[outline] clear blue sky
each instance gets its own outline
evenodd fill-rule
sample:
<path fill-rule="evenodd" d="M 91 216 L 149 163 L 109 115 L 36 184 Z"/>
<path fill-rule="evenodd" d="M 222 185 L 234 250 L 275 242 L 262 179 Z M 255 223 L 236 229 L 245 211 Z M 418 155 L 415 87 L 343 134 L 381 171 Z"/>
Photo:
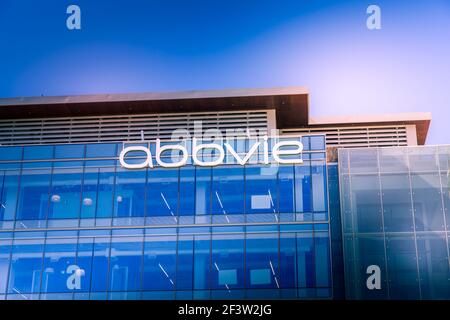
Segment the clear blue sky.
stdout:
<path fill-rule="evenodd" d="M 372 113 L 430 111 L 434 117 L 427 144 L 450 143 L 450 0 L 432 0 L 410 1 L 402 0 L 350 1 L 296 0 L 292 1 L 234 0 L 153 1 L 149 0 L 0 0 L 0 97 L 128 92 L 165 91 L 302 85 L 309 88 L 311 115 L 338 115 Z M 370 31 L 366 28 L 366 8 L 370 3 L 381 6 L 382 30 Z M 81 7 L 82 30 L 70 31 L 66 28 L 66 7 L 74 3 Z"/>

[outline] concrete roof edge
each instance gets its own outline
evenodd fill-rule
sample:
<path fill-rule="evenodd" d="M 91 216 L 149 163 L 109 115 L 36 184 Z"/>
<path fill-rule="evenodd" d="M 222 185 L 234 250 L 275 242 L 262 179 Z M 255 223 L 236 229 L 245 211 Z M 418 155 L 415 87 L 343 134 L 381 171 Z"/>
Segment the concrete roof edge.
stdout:
<path fill-rule="evenodd" d="M 175 91 L 169 92 L 126 93 L 124 94 L 117 93 L 109 94 L 76 95 L 60 96 L 22 97 L 12 98 L 0 98 L 0 106 L 29 105 L 34 105 L 84 103 L 107 102 L 141 101 L 150 100 L 165 100 L 188 99 L 223 98 L 234 97 L 270 96 L 291 95 L 309 95 L 308 88 L 301 86 L 287 86 L 285 87 L 259 88 L 235 89 L 207 90 Z"/>

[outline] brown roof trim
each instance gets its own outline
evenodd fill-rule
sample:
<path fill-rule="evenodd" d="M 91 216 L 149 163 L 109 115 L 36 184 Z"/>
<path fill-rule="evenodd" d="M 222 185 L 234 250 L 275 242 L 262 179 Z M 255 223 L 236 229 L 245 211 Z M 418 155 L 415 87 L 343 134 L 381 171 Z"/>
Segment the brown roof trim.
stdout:
<path fill-rule="evenodd" d="M 108 94 L 52 97 L 29 97 L 0 99 L 0 118 L 5 119 L 58 117 L 89 116 L 123 114 L 146 113 L 158 113 L 162 112 L 171 113 L 184 112 L 227 111 L 247 109 L 276 109 L 277 123 L 279 127 L 299 126 L 307 124 L 309 115 L 308 96 L 308 90 L 304 87 L 277 87 L 279 88 L 255 89 L 238 89 L 151 93 L 121 94 Z"/>

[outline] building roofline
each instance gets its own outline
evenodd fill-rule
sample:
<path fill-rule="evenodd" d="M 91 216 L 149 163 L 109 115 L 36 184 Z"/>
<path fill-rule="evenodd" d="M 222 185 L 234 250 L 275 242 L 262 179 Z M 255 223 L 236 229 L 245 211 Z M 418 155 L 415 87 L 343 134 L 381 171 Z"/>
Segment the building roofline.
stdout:
<path fill-rule="evenodd" d="M 308 95 L 308 88 L 300 86 L 291 86 L 287 87 L 259 88 L 237 89 L 207 90 L 193 90 L 187 91 L 165 92 L 129 93 L 98 94 L 84 95 L 50 96 L 24 97 L 4 98 L 0 98 L 0 107 L 9 106 L 37 105 L 60 104 L 94 103 L 138 101 L 159 100 L 179 100 L 196 99 L 219 98 L 244 97 L 278 96 L 291 95 Z"/>
<path fill-rule="evenodd" d="M 57 117 L 91 116 L 151 113 L 209 112 L 266 109 L 276 109 L 277 125 L 282 128 L 287 127 L 307 125 L 309 114 L 309 96 L 307 87 L 294 86 L 290 87 L 281 87 L 257 89 L 242 89 L 208 90 L 154 93 L 103 94 L 72 96 L 38 97 L 4 98 L 0 100 L 0 118 L 7 119 Z"/>
<path fill-rule="evenodd" d="M 346 126 L 378 125 L 382 126 L 387 125 L 415 125 L 416 127 L 417 141 L 419 145 L 425 144 L 426 139 L 432 118 L 432 114 L 429 112 L 415 112 L 411 113 L 380 114 L 376 115 L 358 115 L 336 116 L 326 116 L 310 117 L 308 126 L 317 127 Z"/>

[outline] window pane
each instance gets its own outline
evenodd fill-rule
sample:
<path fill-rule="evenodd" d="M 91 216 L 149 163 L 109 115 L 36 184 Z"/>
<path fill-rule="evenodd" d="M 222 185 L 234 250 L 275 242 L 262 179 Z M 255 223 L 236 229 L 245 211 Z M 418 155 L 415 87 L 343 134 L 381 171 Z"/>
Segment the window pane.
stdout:
<path fill-rule="evenodd" d="M 195 237 L 194 242 L 194 252 L 195 256 L 194 261 L 194 290 L 208 289 L 210 288 L 211 260 L 210 250 L 211 248 L 211 235 L 200 235 Z"/>
<path fill-rule="evenodd" d="M 0 156 L 0 160 L 8 161 L 9 160 L 21 160 L 22 158 L 22 147 L 10 147 L 2 146 L 1 149 Z"/>
<path fill-rule="evenodd" d="M 410 185 L 409 176 L 406 174 L 381 174 L 382 197 L 384 214 L 385 231 L 389 232 L 402 231 L 413 231 L 413 224 L 411 200 Z"/>
<path fill-rule="evenodd" d="M 327 201 L 326 194 L 326 168 L 324 164 L 317 165 L 313 164 L 311 168 L 312 176 L 313 198 L 313 210 L 316 212 L 322 212 L 326 210 L 326 205 Z M 326 220 L 326 216 L 324 218 L 320 220 Z"/>
<path fill-rule="evenodd" d="M 350 173 L 371 173 L 378 172 L 379 169 L 378 164 L 378 149 L 374 148 L 372 149 L 367 149 L 353 149 L 349 150 Z"/>
<path fill-rule="evenodd" d="M 75 280 L 73 283 L 69 277 L 74 271 L 77 242 L 77 239 L 47 239 L 45 247 L 45 252 L 43 270 L 41 292 L 71 292 L 76 286 Z"/>
<path fill-rule="evenodd" d="M 315 248 L 314 257 L 316 284 L 317 287 L 331 287 L 330 270 L 329 241 L 329 236 L 328 232 L 318 232 L 316 231 L 314 235 L 315 239 Z"/>
<path fill-rule="evenodd" d="M 279 196 L 279 212 L 286 213 L 291 213 L 295 212 L 295 200 L 294 193 L 295 187 L 294 170 L 294 166 L 280 166 L 278 174 Z"/>
<path fill-rule="evenodd" d="M 378 299 L 387 298 L 387 284 L 385 263 L 384 236 L 364 236 L 364 237 L 355 237 L 355 245 L 357 268 L 354 275 L 349 275 L 350 280 L 354 282 L 357 292 L 355 292 L 355 296 L 360 299 Z M 379 266 L 381 273 L 381 290 L 369 290 L 367 287 L 367 279 L 369 276 L 367 273 L 367 268 L 372 265 Z"/>
<path fill-rule="evenodd" d="M 53 146 L 27 146 L 29 147 L 24 147 L 24 160 L 53 159 Z"/>
<path fill-rule="evenodd" d="M 297 271 L 296 242 L 296 233 L 282 233 L 280 236 L 280 288 L 296 288 Z"/>
<path fill-rule="evenodd" d="M 297 233 L 297 257 L 298 273 L 297 277 L 298 281 L 297 286 L 303 288 L 307 287 L 311 288 L 315 286 L 314 279 L 314 246 L 313 237 L 312 233 L 306 232 L 304 233 Z"/>
<path fill-rule="evenodd" d="M 212 197 L 212 213 L 221 215 L 228 214 L 240 214 L 244 213 L 244 170 L 242 167 L 229 166 L 213 168 Z"/>
<path fill-rule="evenodd" d="M 425 231 L 438 231 L 445 230 L 444 225 L 444 212 L 442 204 L 440 185 L 440 178 L 438 173 L 432 173 L 428 174 L 412 174 L 411 178 L 413 199 L 416 230 Z"/>
<path fill-rule="evenodd" d="M 435 148 L 427 148 L 417 147 L 408 149 L 409 157 L 410 170 L 413 172 L 428 171 L 438 171 L 438 159 L 437 154 Z"/>
<path fill-rule="evenodd" d="M 0 220 L 13 220 L 15 215 L 17 199 L 18 192 L 19 176 L 19 171 L 5 171 L 3 177 L 0 175 L 2 182 L 3 187 L 0 196 Z"/>
<path fill-rule="evenodd" d="M 68 158 L 76 159 L 77 158 L 83 158 L 84 156 L 84 152 L 85 146 L 83 145 L 73 144 L 70 144 L 66 145 L 59 145 L 55 146 L 55 158 L 59 159 Z"/>
<path fill-rule="evenodd" d="M 446 299 L 450 298 L 450 273 L 445 235 L 435 235 L 426 235 L 417 237 L 417 242 L 419 258 L 419 264 L 422 299 Z"/>
<path fill-rule="evenodd" d="M 94 247 L 92 263 L 91 289 L 91 291 L 104 291 L 107 289 L 108 269 L 108 262 L 110 247 L 110 238 L 95 238 L 94 243 Z"/>
<path fill-rule="evenodd" d="M 389 290 L 391 299 L 419 299 L 419 282 L 417 270 L 417 265 L 414 238 L 411 234 L 411 236 L 393 236 L 387 238 L 388 273 L 389 281 Z"/>
<path fill-rule="evenodd" d="M 111 243 L 110 266 L 110 291 L 132 291 L 140 289 L 140 281 L 142 257 L 142 237 L 113 238 Z"/>
<path fill-rule="evenodd" d="M 193 236 L 180 236 L 178 240 L 177 265 L 176 286 L 177 290 L 193 290 L 193 273 L 194 267 L 193 263 L 194 253 L 194 245 Z"/>
<path fill-rule="evenodd" d="M 176 217 L 178 208 L 178 188 L 179 170 L 177 169 L 157 168 L 159 169 L 150 169 L 148 174 L 147 193 L 147 216 L 171 216 Z"/>
<path fill-rule="evenodd" d="M 93 258 L 94 242 L 94 238 L 82 238 L 80 237 L 78 241 L 76 266 L 80 269 L 78 269 L 74 272 L 79 273 L 79 289 L 76 291 L 85 292 L 90 291 L 91 280 L 92 274 L 92 267 L 91 269 Z"/>
<path fill-rule="evenodd" d="M 381 202 L 380 193 L 380 185 L 378 175 L 354 175 L 351 177 L 352 191 L 351 197 L 352 201 L 352 210 L 355 215 L 355 232 L 382 232 L 382 226 Z"/>
<path fill-rule="evenodd" d="M 78 218 L 79 214 L 80 204 L 81 182 L 82 176 L 82 169 L 77 169 L 54 169 L 52 178 L 52 182 L 50 194 L 50 205 L 48 217 L 53 219 L 64 218 Z"/>
<path fill-rule="evenodd" d="M 145 188 L 146 178 L 146 170 L 138 170 L 134 171 L 130 170 L 125 170 L 117 172 L 115 195 L 115 217 L 144 217 Z"/>
<path fill-rule="evenodd" d="M 278 167 L 263 167 L 249 166 L 245 168 L 246 184 L 245 190 L 246 194 L 246 213 L 277 213 L 277 175 Z"/>
<path fill-rule="evenodd" d="M 163 236 L 159 237 L 146 237 L 145 241 L 144 256 L 143 290 L 174 290 L 176 270 L 176 250 L 177 245 L 176 241 L 176 237 L 170 236 Z"/>
<path fill-rule="evenodd" d="M 305 216 L 305 221 L 311 221 L 312 201 L 312 191 L 311 168 L 309 165 L 306 164 L 301 166 L 295 166 L 295 188 L 296 208 L 296 212 L 301 213 L 306 213 L 309 215 Z"/>
<path fill-rule="evenodd" d="M 4 294 L 6 292 L 8 275 L 10 262 L 11 241 L 9 240 L 3 240 L 1 241 L 0 242 L 0 294 Z"/>
<path fill-rule="evenodd" d="M 111 217 L 113 212 L 113 205 L 114 201 L 113 197 L 114 195 L 114 191 L 115 173 L 113 168 L 100 168 L 99 171 L 98 183 L 97 192 L 97 196 L 96 217 L 99 218 Z"/>
<path fill-rule="evenodd" d="M 279 278 L 280 278 L 278 266 L 278 234 L 247 234 L 246 239 L 246 288 L 279 288 Z"/>
<path fill-rule="evenodd" d="M 442 196 L 443 194 L 444 206 L 445 214 L 447 227 L 447 231 L 450 230 L 450 170 L 449 173 L 447 173 L 441 174 Z"/>
<path fill-rule="evenodd" d="M 50 170 L 43 170 L 24 170 L 22 173 L 20 185 L 20 195 L 17 215 L 19 219 L 45 219 L 47 213 L 49 197 L 50 175 Z"/>
<path fill-rule="evenodd" d="M 195 215 L 195 167 L 190 166 L 186 167 L 180 168 L 179 175 L 180 173 L 179 200 L 179 209 L 178 213 L 180 216 L 191 215 Z"/>
<path fill-rule="evenodd" d="M 236 288 L 244 288 L 244 241 L 243 236 L 237 235 L 213 235 L 212 242 L 212 264 L 211 285 L 213 289 L 224 289 L 226 290 Z"/>
<path fill-rule="evenodd" d="M 86 157 L 89 158 L 112 157 L 116 156 L 117 150 L 117 144 L 88 144 L 86 147 Z"/>
<path fill-rule="evenodd" d="M 196 215 L 201 215 L 210 214 L 211 206 L 211 180 L 212 168 L 204 168 L 196 167 L 196 200 L 195 207 Z"/>
<path fill-rule="evenodd" d="M 22 294 L 39 292 L 40 288 L 40 284 L 42 263 L 42 258 L 44 247 L 44 239 L 40 239 L 38 240 L 16 240 L 13 246 L 10 275 L 9 278 L 9 288 L 7 292 L 20 295 Z"/>

